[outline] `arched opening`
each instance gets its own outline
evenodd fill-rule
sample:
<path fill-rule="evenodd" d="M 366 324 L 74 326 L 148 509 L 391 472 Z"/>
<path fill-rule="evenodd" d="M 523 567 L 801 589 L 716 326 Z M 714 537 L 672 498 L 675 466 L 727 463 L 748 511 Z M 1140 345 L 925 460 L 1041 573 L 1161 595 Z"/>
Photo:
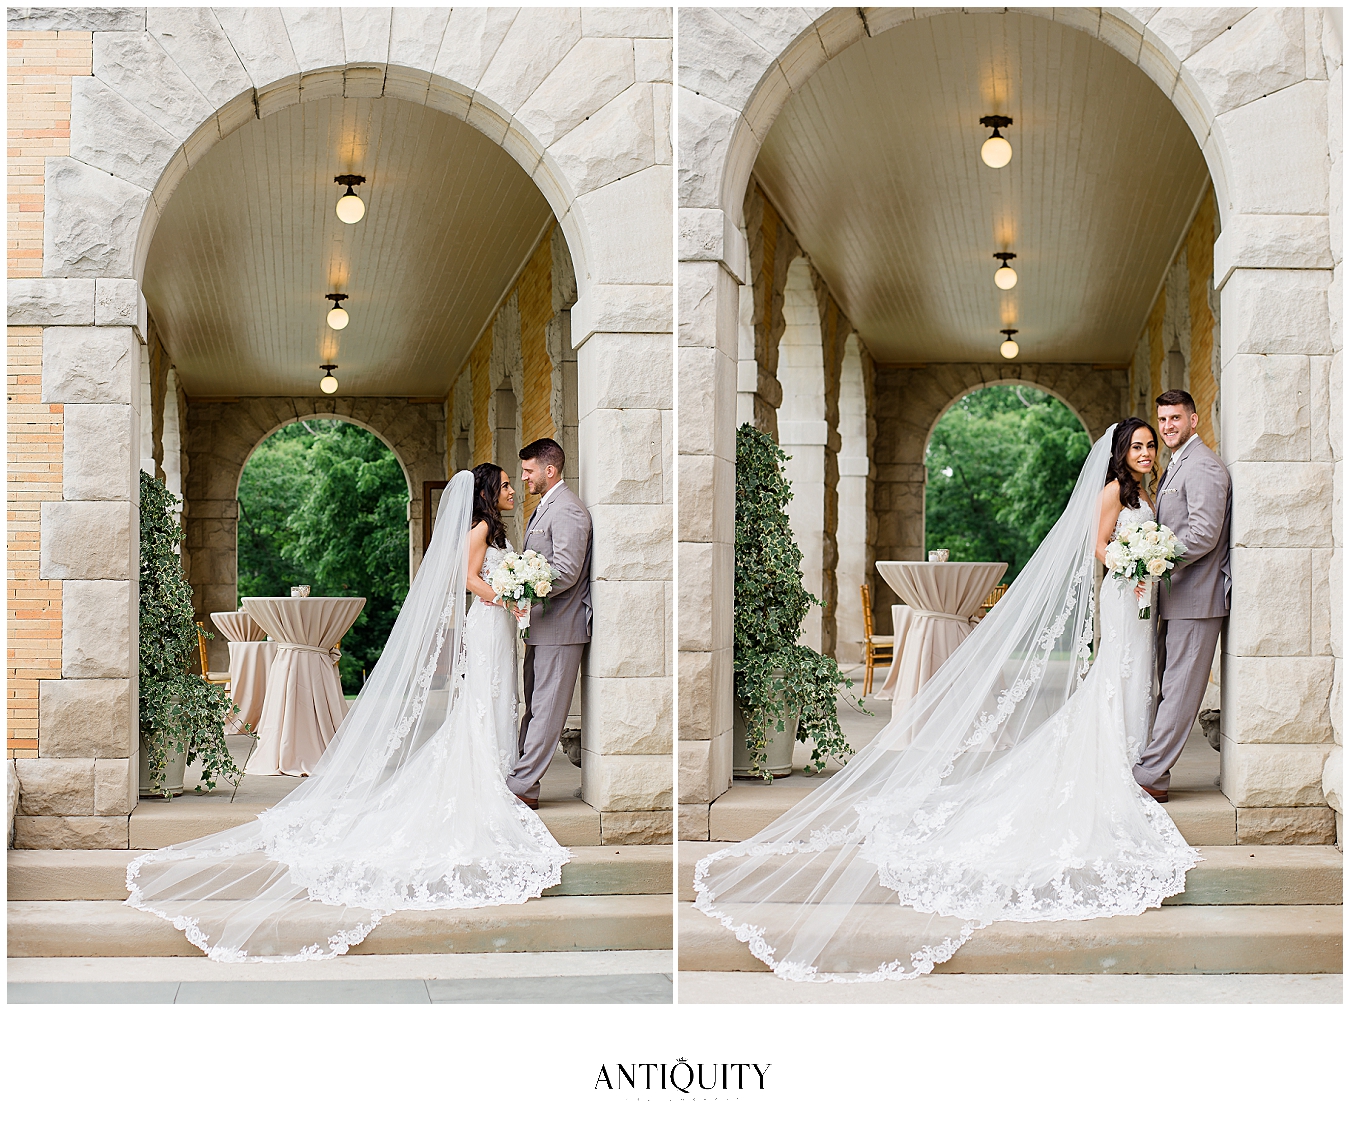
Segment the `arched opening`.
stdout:
<path fill-rule="evenodd" d="M 1062 400 L 1032 387 L 1013 384 L 973 390 L 955 401 L 935 423 L 926 446 L 925 548 L 947 550 L 954 561 L 1001 561 L 1009 565 L 1002 582 L 1011 583 L 1063 511 L 1092 443 L 1079 418 Z"/>
<path fill-rule="evenodd" d="M 143 378 L 152 450 L 166 476 L 176 464 L 181 474 L 189 574 L 199 618 L 236 607 L 239 530 L 236 490 L 250 452 L 281 425 L 326 417 L 361 425 L 391 449 L 406 483 L 401 521 L 407 558 L 399 561 L 401 579 L 416 571 L 440 487 L 456 468 L 491 459 L 516 475 L 520 440 L 554 435 L 569 452 L 569 476 L 578 473 L 577 372 L 567 323 L 576 295 L 570 252 L 543 194 L 510 154 L 460 118 L 402 99 L 333 96 L 304 101 L 246 122 L 210 148 L 174 186 L 159 215 L 145 261 L 144 286 L 149 312 Z M 335 175 L 361 174 L 365 217 L 351 225 L 337 218 Z M 321 365 L 336 365 L 337 393 L 320 392 Z M 353 639 L 387 630 L 377 607 Z M 337 295 L 350 320 L 340 329 L 325 320 Z M 508 526 L 515 540 L 532 505 L 526 497 Z M 218 639 L 209 648 L 213 667 L 226 650 Z"/>
<path fill-rule="evenodd" d="M 753 164 L 744 210 L 752 298 L 771 311 L 754 319 L 767 330 L 783 329 L 776 363 L 765 359 L 765 338 L 757 338 L 759 374 L 776 373 L 782 396 L 760 383 L 757 401 L 775 403 L 779 441 L 795 445 L 794 510 L 808 588 L 829 602 L 822 616 L 809 619 L 805 641 L 852 660 L 862 621 L 851 603 L 874 560 L 923 559 L 927 436 L 945 408 L 970 388 L 1015 380 L 1066 399 L 1094 437 L 1124 412 L 1144 412 L 1175 375 L 1204 390 L 1202 404 L 1217 402 L 1213 312 L 1197 313 L 1208 264 L 1187 267 L 1186 254 L 1204 246 L 1191 232 L 1214 227 L 1206 163 L 1186 123 L 1150 78 L 1106 44 L 1081 31 L 1027 12 L 946 12 L 874 31 L 801 79 L 770 126 Z M 996 171 L 980 162 L 981 116 L 1005 114 L 1021 125 L 1014 163 Z M 858 449 L 858 425 L 874 424 L 870 443 L 850 455 L 843 444 L 845 358 L 853 407 L 849 449 Z M 1007 291 L 994 283 L 995 253 L 1015 252 L 1018 283 Z M 876 629 L 887 631 L 891 589 L 872 580 Z M 1007 329 L 1018 330 L 1019 362 L 1009 367 L 999 351 Z M 871 509 L 857 507 L 867 476 L 843 476 L 843 469 L 873 474 Z M 1131 387 L 1141 338 L 1149 381 Z M 806 338 L 815 356 L 807 364 L 797 343 Z M 1192 349 L 1191 326 L 1204 331 Z"/>
<path fill-rule="evenodd" d="M 365 608 L 344 637 L 339 667 L 344 693 L 356 694 L 378 658 L 409 587 L 406 530 L 410 492 L 404 468 L 388 445 L 367 429 L 339 419 L 305 419 L 280 428 L 258 443 L 241 470 L 237 495 L 239 507 L 237 588 L 239 596 L 286 596 L 293 584 L 308 584 L 318 596 L 363 596 Z"/>

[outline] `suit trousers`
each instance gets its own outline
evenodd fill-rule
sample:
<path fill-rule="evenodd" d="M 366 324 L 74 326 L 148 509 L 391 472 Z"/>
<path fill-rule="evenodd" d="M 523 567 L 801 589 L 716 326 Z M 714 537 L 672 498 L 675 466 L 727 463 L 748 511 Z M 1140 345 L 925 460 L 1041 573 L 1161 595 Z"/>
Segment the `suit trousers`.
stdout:
<path fill-rule="evenodd" d="M 1162 620 L 1158 625 L 1157 654 L 1160 692 L 1151 735 L 1139 764 L 1133 767 L 1134 778 L 1142 786 L 1165 791 L 1170 785 L 1170 770 L 1177 761 L 1193 727 L 1206 689 L 1215 650 L 1223 622 L 1223 617 Z"/>
<path fill-rule="evenodd" d="M 525 712 L 519 731 L 519 762 L 508 778 L 507 784 L 512 793 L 538 799 L 541 780 L 559 743 L 570 707 L 585 644 L 559 645 L 527 645 L 523 669 Z"/>

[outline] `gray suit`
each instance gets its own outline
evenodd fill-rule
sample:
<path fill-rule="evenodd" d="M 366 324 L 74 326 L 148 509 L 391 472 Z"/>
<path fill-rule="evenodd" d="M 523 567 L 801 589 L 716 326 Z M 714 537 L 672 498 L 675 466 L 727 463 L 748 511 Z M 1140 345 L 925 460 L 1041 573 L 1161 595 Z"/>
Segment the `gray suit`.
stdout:
<path fill-rule="evenodd" d="M 1224 617 L 1228 614 L 1231 595 L 1231 564 L 1229 546 L 1232 500 L 1231 481 L 1225 466 L 1203 442 L 1197 438 L 1178 452 L 1166 470 L 1158 494 L 1157 519 L 1172 530 L 1187 549 L 1169 584 L 1158 585 L 1158 651 L 1159 695 L 1151 737 L 1132 773 L 1141 785 L 1165 791 L 1170 783 L 1169 771 L 1179 757 L 1199 711 Z"/>
<path fill-rule="evenodd" d="M 590 591 L 592 528 L 589 512 L 568 486 L 559 483 L 533 513 L 526 527 L 523 548 L 542 554 L 559 573 L 543 609 L 536 606 L 531 617 L 524 667 L 525 712 L 519 731 L 519 762 L 507 780 L 514 793 L 537 799 L 540 780 L 549 765 L 565 725 L 585 645 L 590 641 L 592 613 Z"/>

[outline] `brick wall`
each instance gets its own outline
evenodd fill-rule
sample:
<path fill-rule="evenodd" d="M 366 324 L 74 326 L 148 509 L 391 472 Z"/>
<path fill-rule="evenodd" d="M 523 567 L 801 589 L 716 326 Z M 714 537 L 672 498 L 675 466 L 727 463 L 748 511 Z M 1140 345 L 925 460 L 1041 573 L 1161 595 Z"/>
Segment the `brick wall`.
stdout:
<path fill-rule="evenodd" d="M 7 389 L 8 501 L 7 668 L 8 733 L 7 752 L 10 758 L 35 758 L 38 752 L 38 680 L 61 677 L 61 584 L 39 579 L 39 520 L 42 502 L 62 499 L 63 407 L 41 402 L 42 330 L 12 326 L 8 331 Z M 38 277 L 42 275 L 44 159 L 69 154 L 71 76 L 92 74 L 92 34 L 87 32 L 11 32 L 8 37 L 7 98 L 9 144 L 7 265 L 9 277 Z"/>

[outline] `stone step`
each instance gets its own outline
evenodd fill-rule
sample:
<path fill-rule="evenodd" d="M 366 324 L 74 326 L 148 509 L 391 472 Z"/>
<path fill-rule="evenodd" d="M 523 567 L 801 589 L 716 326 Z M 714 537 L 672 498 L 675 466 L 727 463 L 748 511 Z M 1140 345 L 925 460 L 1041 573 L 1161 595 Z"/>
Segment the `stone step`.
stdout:
<path fill-rule="evenodd" d="M 186 793 L 173 799 L 147 798 L 140 800 L 130 817 L 129 842 L 130 849 L 155 849 L 204 836 L 252 821 L 261 811 L 273 805 L 304 780 L 296 778 L 249 775 L 234 793 L 228 788 L 203 794 Z M 545 788 L 538 813 L 559 844 L 570 847 L 586 847 L 602 845 L 600 812 L 576 797 L 562 797 L 562 779 Z"/>
<path fill-rule="evenodd" d="M 9 901 L 37 901 L 124 900 L 126 866 L 136 853 L 122 850 L 66 850 L 58 851 L 9 850 L 7 860 Z M 544 892 L 549 896 L 671 894 L 673 847 L 655 845 L 643 846 L 573 847 L 573 859 L 562 868 L 563 883 Z"/>
<path fill-rule="evenodd" d="M 352 948 L 351 954 L 415 954 L 666 949 L 672 948 L 672 898 L 666 894 L 549 897 L 517 905 L 468 910 L 402 911 L 385 919 L 363 942 Z M 33 901 L 8 904 L 8 956 L 13 957 L 187 957 L 204 955 L 167 921 L 113 901 Z"/>
<path fill-rule="evenodd" d="M 1168 905 L 1341 905 L 1343 901 L 1343 854 L 1331 846 L 1199 846 L 1205 860 L 1188 872 L 1185 892 L 1168 900 Z M 681 901 L 693 901 L 693 870 L 697 862 L 726 843 L 680 842 L 678 895 Z"/>
<path fill-rule="evenodd" d="M 1342 911 L 1340 906 L 1216 906 L 1170 906 L 1131 916 L 1076 922 L 998 923 L 976 932 L 950 960 L 936 967 L 935 973 L 1033 974 L 1342 973 Z M 680 937 L 679 964 L 680 971 L 769 971 L 727 928 L 684 902 L 678 908 Z M 868 960 L 878 965 L 895 958 L 899 952 L 880 940 Z M 871 932 L 885 929 L 881 918 Z"/>
<path fill-rule="evenodd" d="M 735 781 L 731 788 L 713 802 L 709 811 L 710 838 L 714 841 L 742 841 L 753 836 L 795 805 L 815 789 L 814 785 L 799 781 L 767 783 Z M 1174 790 L 1165 808 L 1190 845 L 1233 845 L 1237 843 L 1236 810 L 1220 790 L 1212 788 Z"/>

